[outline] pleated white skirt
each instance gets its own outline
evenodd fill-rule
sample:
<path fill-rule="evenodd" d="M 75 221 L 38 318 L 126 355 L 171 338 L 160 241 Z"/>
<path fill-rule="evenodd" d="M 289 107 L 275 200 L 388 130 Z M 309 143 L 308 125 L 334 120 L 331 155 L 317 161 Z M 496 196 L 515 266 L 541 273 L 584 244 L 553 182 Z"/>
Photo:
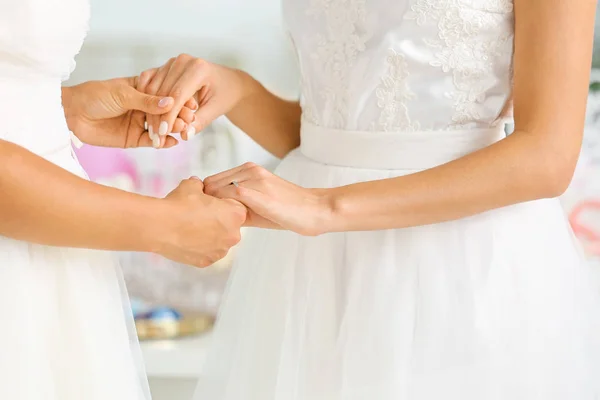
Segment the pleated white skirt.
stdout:
<path fill-rule="evenodd" d="M 232 275 L 195 400 L 600 400 L 600 306 L 597 288 L 573 236 L 558 200 L 540 200 L 499 209 L 460 220 L 413 228 L 370 232 L 336 233 L 307 238 L 288 232 L 257 230 L 246 240 Z M 498 141 L 504 136 L 501 130 L 403 133 L 392 134 L 330 131 L 303 124 L 302 147 L 289 155 L 276 171 L 280 176 L 304 187 L 332 187 L 399 176 L 438 165 Z"/>
<path fill-rule="evenodd" d="M 42 246 L 0 236 L 0 305 L 2 309 L 2 321 L 0 325 L 0 400 L 150 400 L 150 395 L 129 302 L 120 267 L 114 254 L 99 251 Z M 44 157 L 55 164 L 85 179 L 85 173 L 72 154 L 69 133 L 61 106 L 60 82 L 5 80 L 0 83 L 0 92 L 11 101 L 4 102 L 0 115 L 6 116 L 0 132 L 0 139 L 14 142 Z M 32 99 L 41 105 L 32 119 L 30 106 Z"/>

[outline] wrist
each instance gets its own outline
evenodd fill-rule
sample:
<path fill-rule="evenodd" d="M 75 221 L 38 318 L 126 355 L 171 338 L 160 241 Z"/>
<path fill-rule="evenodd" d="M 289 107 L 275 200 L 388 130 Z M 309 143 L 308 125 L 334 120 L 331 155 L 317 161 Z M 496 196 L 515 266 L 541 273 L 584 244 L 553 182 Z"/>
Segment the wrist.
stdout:
<path fill-rule="evenodd" d="M 238 79 L 239 93 L 239 98 L 236 104 L 236 106 L 243 102 L 249 98 L 253 97 L 253 95 L 257 93 L 261 90 L 262 86 L 260 83 L 249 74 L 241 70 L 233 70 L 236 75 Z"/>
<path fill-rule="evenodd" d="M 337 213 L 336 204 L 336 195 L 334 189 L 309 189 L 316 200 L 317 207 L 316 230 L 317 235 L 339 231 L 338 222 L 339 217 Z"/>
<path fill-rule="evenodd" d="M 143 198 L 143 202 L 137 204 L 137 208 L 132 214 L 131 231 L 135 241 L 134 245 L 136 251 L 160 254 L 165 247 L 168 240 L 170 229 L 168 222 L 171 214 L 168 205 L 163 199 L 144 196 L 139 196 Z"/>

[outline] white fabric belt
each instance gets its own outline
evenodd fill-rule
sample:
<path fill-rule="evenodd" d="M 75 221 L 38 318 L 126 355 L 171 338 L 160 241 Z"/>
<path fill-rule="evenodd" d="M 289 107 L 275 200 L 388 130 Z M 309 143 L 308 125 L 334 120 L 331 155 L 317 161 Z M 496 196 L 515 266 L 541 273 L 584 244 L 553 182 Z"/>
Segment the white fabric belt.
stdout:
<path fill-rule="evenodd" d="M 497 127 L 484 129 L 402 132 L 379 132 L 339 130 L 320 127 L 303 121 L 301 131 L 301 151 L 303 155 L 317 162 L 329 165 L 367 169 L 402 170 L 421 170 L 431 168 L 449 162 L 486 147 L 506 137 L 503 124 Z"/>

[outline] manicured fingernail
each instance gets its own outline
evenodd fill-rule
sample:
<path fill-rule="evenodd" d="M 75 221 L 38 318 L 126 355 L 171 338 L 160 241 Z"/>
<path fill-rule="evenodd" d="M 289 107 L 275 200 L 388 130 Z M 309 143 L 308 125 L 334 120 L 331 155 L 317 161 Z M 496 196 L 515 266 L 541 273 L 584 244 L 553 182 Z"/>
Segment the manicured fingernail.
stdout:
<path fill-rule="evenodd" d="M 159 107 L 167 107 L 170 103 L 171 98 L 169 97 L 165 97 L 160 100 L 158 104 Z"/>
<path fill-rule="evenodd" d="M 163 136 L 167 134 L 168 132 L 168 124 L 166 121 L 162 121 L 160 124 L 159 129 L 159 135 Z"/>
<path fill-rule="evenodd" d="M 191 125 L 187 131 L 187 139 L 188 141 L 192 139 L 195 136 L 196 132 L 194 127 L 192 126 Z"/>
<path fill-rule="evenodd" d="M 154 126 L 150 125 L 148 127 L 149 136 L 151 140 L 154 140 L 155 136 L 156 136 L 154 132 L 153 127 Z"/>
<path fill-rule="evenodd" d="M 148 123 L 146 120 L 144 123 L 144 130 L 146 130 L 147 132 L 148 128 Z"/>
<path fill-rule="evenodd" d="M 154 148 L 158 149 L 160 146 L 160 138 L 158 136 L 154 135 L 154 137 L 152 139 L 152 144 Z"/>

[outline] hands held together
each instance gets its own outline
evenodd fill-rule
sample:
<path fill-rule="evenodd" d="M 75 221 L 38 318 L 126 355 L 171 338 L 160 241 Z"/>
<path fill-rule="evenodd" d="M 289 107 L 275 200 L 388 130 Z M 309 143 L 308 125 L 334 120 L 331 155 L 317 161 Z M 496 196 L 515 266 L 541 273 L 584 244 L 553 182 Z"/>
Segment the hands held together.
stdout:
<path fill-rule="evenodd" d="M 148 136 L 152 141 L 154 148 L 170 147 L 177 142 L 171 135 L 175 133 L 179 133 L 183 140 L 190 140 L 216 118 L 227 113 L 247 95 L 250 91 L 246 81 L 249 77 L 243 72 L 208 62 L 204 60 L 184 54 L 170 60 L 161 67 L 146 71 L 141 74 L 137 83 L 137 89 L 141 92 L 154 96 L 174 98 L 173 107 L 167 112 L 161 115 L 147 113 L 146 118 L 148 130 Z"/>
<path fill-rule="evenodd" d="M 91 81 L 76 86 L 63 88 L 63 103 L 68 126 L 82 142 L 96 146 L 125 148 L 142 147 L 168 148 L 177 145 L 178 141 L 172 135 L 178 133 L 183 140 L 189 140 L 216 118 L 228 112 L 249 93 L 250 89 L 246 82 L 249 76 L 240 71 L 214 64 L 186 55 L 182 55 L 168 61 L 164 66 L 143 72 L 140 77 L 122 78 L 103 81 Z"/>
<path fill-rule="evenodd" d="M 218 65 L 184 54 L 170 60 L 162 67 L 146 71 L 140 75 L 137 89 L 147 94 L 157 96 L 167 96 L 174 99 L 174 104 L 170 111 L 162 115 L 147 114 L 148 134 L 156 147 L 169 147 L 174 140 L 171 133 L 180 133 L 182 139 L 189 140 L 216 118 L 229 112 L 241 101 L 252 93 L 251 78 L 243 72 Z M 325 231 L 330 213 L 330 203 L 324 190 L 306 189 L 286 181 L 255 164 L 249 163 L 207 178 L 204 182 L 206 194 L 223 199 L 232 199 L 244 205 L 248 210 L 245 225 L 264 228 L 291 230 L 304 235 L 317 235 Z"/>
<path fill-rule="evenodd" d="M 123 148 L 142 147 L 169 148 L 179 143 L 173 134 L 179 134 L 182 140 L 189 140 L 215 119 L 229 112 L 252 92 L 252 79 L 245 73 L 186 55 L 179 55 L 161 67 L 143 72 L 139 78 L 127 78 L 96 82 L 89 82 L 62 90 L 68 125 L 81 141 L 92 145 Z M 241 225 L 265 228 L 291 230 L 304 235 L 316 235 L 325 232 L 331 208 L 325 190 L 306 189 L 286 181 L 256 165 L 249 163 L 207 178 L 204 183 L 199 179 L 191 178 L 184 181 L 160 203 L 166 205 L 158 212 L 165 218 L 159 218 L 164 228 L 150 250 L 173 260 L 201 267 L 210 265 L 225 256 L 230 248 L 240 240 Z"/>
<path fill-rule="evenodd" d="M 179 262 L 200 267 L 206 267 L 223 258 L 232 246 L 236 245 L 240 239 L 240 227 L 245 226 L 290 230 L 303 235 L 313 236 L 324 233 L 331 215 L 327 196 L 324 191 L 302 188 L 280 178 L 261 167 L 250 162 L 241 166 L 207 178 L 203 182 L 198 178 L 191 178 L 184 181 L 162 201 L 165 206 L 161 212 L 161 222 L 162 232 L 154 235 L 158 240 L 157 245 L 152 251 Z"/>

